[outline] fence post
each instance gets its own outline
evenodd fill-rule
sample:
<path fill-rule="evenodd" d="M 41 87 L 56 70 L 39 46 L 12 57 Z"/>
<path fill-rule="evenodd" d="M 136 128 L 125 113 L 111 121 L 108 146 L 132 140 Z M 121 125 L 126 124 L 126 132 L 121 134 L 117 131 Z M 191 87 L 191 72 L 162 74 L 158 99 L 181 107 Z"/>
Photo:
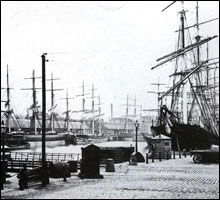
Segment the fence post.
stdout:
<path fill-rule="evenodd" d="M 186 157 L 186 150 L 184 148 L 183 152 L 185 159 Z"/>
<path fill-rule="evenodd" d="M 161 161 L 161 152 L 159 152 L 159 161 Z"/>
<path fill-rule="evenodd" d="M 1 167 L 1 190 L 5 189 L 4 188 L 4 176 L 5 176 L 3 171 Z"/>
<path fill-rule="evenodd" d="M 154 151 L 152 154 L 152 163 L 154 163 Z"/>
<path fill-rule="evenodd" d="M 7 165 L 7 161 L 3 161 L 3 163 L 1 160 L 1 190 L 5 189 L 4 188 L 4 183 L 6 183 L 6 175 Z"/>
<path fill-rule="evenodd" d="M 146 164 L 148 164 L 148 153 L 146 153 Z"/>
<path fill-rule="evenodd" d="M 21 190 L 28 189 L 27 175 L 27 171 L 26 166 L 24 163 L 23 168 L 19 173 L 19 189 Z"/>
<path fill-rule="evenodd" d="M 66 170 L 64 166 L 63 167 L 63 181 L 66 182 L 67 182 L 66 177 Z"/>
<path fill-rule="evenodd" d="M 175 150 L 173 150 L 173 159 L 175 159 Z"/>
<path fill-rule="evenodd" d="M 179 151 L 179 158 L 181 158 L 181 151 Z"/>
<path fill-rule="evenodd" d="M 24 190 L 24 187 L 22 177 L 22 172 L 20 170 L 19 175 L 19 181 L 18 182 L 19 186 L 19 190 Z"/>

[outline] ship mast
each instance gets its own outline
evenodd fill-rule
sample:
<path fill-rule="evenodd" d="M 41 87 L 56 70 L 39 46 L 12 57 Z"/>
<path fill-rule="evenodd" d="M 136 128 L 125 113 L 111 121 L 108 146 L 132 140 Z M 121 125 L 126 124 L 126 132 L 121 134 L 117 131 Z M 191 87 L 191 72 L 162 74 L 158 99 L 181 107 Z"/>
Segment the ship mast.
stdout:
<path fill-rule="evenodd" d="M 125 121 L 125 125 L 126 135 L 128 132 L 127 125 L 127 121 L 129 109 L 129 96 L 127 93 L 127 98 L 126 111 Z"/>
<path fill-rule="evenodd" d="M 37 105 L 38 103 L 36 99 L 36 93 L 37 91 L 35 90 L 40 89 L 42 88 L 36 88 L 36 84 L 35 81 L 36 79 L 40 79 L 42 77 L 35 77 L 35 70 L 33 70 L 32 73 L 32 77 L 30 78 L 23 78 L 26 79 L 32 79 L 32 88 L 23 88 L 20 90 L 32 90 L 33 103 L 30 107 L 29 109 L 32 109 L 33 113 L 32 111 L 32 116 L 31 121 L 33 122 L 34 126 L 34 132 L 36 136 L 37 134 L 37 127 L 36 122 L 37 118 L 39 121 L 38 116 L 38 108 L 41 107 Z"/>
<path fill-rule="evenodd" d="M 92 135 L 95 135 L 94 128 L 94 100 L 95 96 L 94 95 L 94 91 L 95 89 L 93 83 L 92 85 Z"/>
<path fill-rule="evenodd" d="M 60 78 L 53 78 L 53 73 L 51 73 L 51 79 L 47 79 L 47 81 L 51 81 L 51 89 L 46 91 L 51 91 L 51 110 L 50 108 L 51 114 L 51 123 L 50 121 L 51 125 L 51 129 L 53 133 L 54 129 L 54 118 L 56 118 L 56 116 L 54 112 L 54 110 L 57 105 L 54 105 L 54 92 L 56 91 L 60 91 L 64 89 L 54 89 L 53 84 L 54 81 L 56 80 L 60 80 Z M 59 123 L 57 121 L 57 123 L 59 127 Z"/>
<path fill-rule="evenodd" d="M 11 88 L 9 86 L 9 77 L 8 68 L 8 64 L 7 67 L 7 89 L 6 87 L 7 93 L 7 107 L 8 105 L 7 114 L 7 118 L 8 116 L 7 121 L 8 128 L 9 134 L 11 132 L 11 128 L 10 121 L 11 115 L 10 100 L 10 90 Z"/>
<path fill-rule="evenodd" d="M 99 107 L 98 111 L 98 115 L 94 117 L 98 117 L 98 122 L 99 126 L 98 130 L 99 128 L 99 135 L 102 135 L 101 130 L 101 121 L 100 117 L 104 115 L 104 114 L 101 113 L 101 107 L 102 103 L 101 102 L 101 98 L 99 94 L 98 99 L 98 104 L 95 104 L 99 106 L 98 109 Z"/>
<path fill-rule="evenodd" d="M 66 98 L 60 98 L 66 100 L 66 111 L 62 114 L 66 114 L 66 120 L 65 118 L 66 124 L 66 128 L 68 133 L 70 131 L 69 128 L 69 119 L 70 121 L 69 112 L 70 114 L 71 110 L 69 110 L 69 101 L 70 99 L 74 99 L 74 97 L 68 97 L 68 89 L 66 89 Z"/>
<path fill-rule="evenodd" d="M 87 113 L 92 113 L 92 135 L 95 135 L 95 112 L 97 112 L 95 109 L 94 99 L 100 96 L 95 96 L 94 91 L 98 89 L 96 88 L 94 88 L 94 84 L 92 84 L 92 90 L 91 88 L 92 94 L 92 96 L 91 97 L 87 97 L 87 98 L 91 98 L 92 100 L 92 107 L 91 111 L 87 111 Z"/>
<path fill-rule="evenodd" d="M 8 64 L 7 66 L 7 87 L 5 88 L 0 88 L 2 89 L 6 89 L 7 95 L 7 101 L 2 101 L 0 102 L 5 102 L 5 107 L 7 107 L 7 110 L 5 111 L 0 111 L 3 112 L 6 114 L 7 121 L 6 122 L 6 126 L 8 129 L 7 131 L 10 133 L 12 129 L 10 121 L 12 117 L 13 118 L 19 128 L 20 128 L 20 126 L 15 116 L 14 115 L 12 108 L 11 110 L 10 97 L 10 90 L 14 88 L 10 88 L 9 83 L 9 75 Z"/>
<path fill-rule="evenodd" d="M 157 97 L 158 107 L 158 111 L 157 109 L 158 113 L 158 119 L 160 115 L 160 105 L 161 103 L 162 105 L 162 100 L 160 104 L 160 100 L 159 98 L 161 94 L 160 90 L 160 86 L 163 85 L 167 85 L 163 83 L 160 83 L 160 80 L 158 76 L 158 83 L 152 83 L 149 85 L 153 85 L 157 86 L 157 92 L 153 91 L 149 91 L 146 93 L 150 93 L 155 94 L 159 97 Z M 158 121 L 160 125 L 161 122 L 159 122 L 161 120 L 158 120 Z"/>
<path fill-rule="evenodd" d="M 85 135 L 85 111 L 86 113 L 85 104 L 85 96 L 91 94 L 89 93 L 85 93 L 85 89 L 84 80 L 82 83 L 82 94 L 76 95 L 76 97 L 82 97 L 82 110 L 78 111 L 72 111 L 75 113 L 82 112 L 83 114 L 82 119 L 83 131 L 83 135 Z"/>
<path fill-rule="evenodd" d="M 127 135 L 129 133 L 128 120 L 129 117 L 132 117 L 134 121 L 134 118 L 137 116 L 136 111 L 136 106 L 137 108 L 136 101 L 136 97 L 133 99 L 129 98 L 129 96 L 127 93 L 126 104 L 123 104 L 123 106 L 126 106 L 126 115 L 122 117 L 125 117 L 124 129 L 125 129 Z M 129 107 L 134 107 L 134 115 L 129 115 Z M 129 100 L 135 101 L 134 102 L 134 104 L 129 104 Z"/>
<path fill-rule="evenodd" d="M 204 119 L 205 123 L 208 123 L 208 127 L 210 127 L 210 129 L 214 134 L 219 135 L 218 131 L 216 127 L 217 124 L 215 115 L 214 116 L 212 112 L 214 112 L 215 113 L 214 102 L 211 102 L 212 95 L 211 94 L 211 90 L 209 86 L 209 80 L 208 82 L 209 76 L 209 66 L 207 63 L 206 72 L 206 77 L 207 75 L 206 81 L 207 79 L 206 87 L 203 87 L 202 81 L 200 76 L 202 76 L 202 72 L 197 74 L 198 81 L 201 86 L 196 88 L 196 92 L 199 93 L 200 99 L 203 109 L 204 110 L 206 114 L 206 118 Z M 197 32 L 196 41 L 199 42 L 201 37 L 199 34 L 199 11 L 198 0 L 196 3 L 196 19 L 197 27 L 196 25 Z M 197 65 L 201 64 L 200 63 L 200 47 L 197 47 Z M 207 62 L 209 61 L 208 56 L 208 41 L 207 44 Z M 207 94 L 208 94 L 210 97 L 207 97 Z"/>
<path fill-rule="evenodd" d="M 178 97 L 182 96 L 181 97 L 181 118 L 184 123 L 186 122 L 185 115 L 185 99 L 184 101 L 185 95 L 184 97 L 186 90 L 185 92 L 184 83 L 183 81 L 182 84 L 179 85 L 176 90 L 176 93 L 172 93 L 175 95 L 171 97 L 174 98 L 175 98 L 177 103 L 177 105 L 179 100 Z M 181 41 L 182 41 L 181 45 L 181 49 L 184 49 L 185 47 L 185 17 L 184 2 L 182 1 L 181 0 L 182 4 L 182 11 L 180 12 L 181 30 Z M 185 74 L 182 74 L 180 77 L 180 79 L 184 78 Z M 177 106 L 177 115 L 179 114 L 178 109 L 178 105 Z M 183 54 L 182 57 L 183 60 L 185 55 L 185 54 Z M 178 67 L 178 64 L 177 63 L 176 68 L 177 66 L 176 71 Z M 178 62 L 177 60 L 176 62 Z M 182 68 L 181 70 L 183 70 Z M 174 83 L 175 85 L 175 82 Z"/>

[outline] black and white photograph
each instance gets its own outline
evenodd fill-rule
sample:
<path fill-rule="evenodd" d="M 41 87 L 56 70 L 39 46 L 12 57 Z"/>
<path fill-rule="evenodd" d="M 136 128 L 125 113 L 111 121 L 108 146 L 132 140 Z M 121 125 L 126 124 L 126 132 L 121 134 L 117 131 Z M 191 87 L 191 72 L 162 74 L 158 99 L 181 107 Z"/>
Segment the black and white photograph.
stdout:
<path fill-rule="evenodd" d="M 1 1 L 1 199 L 219 199 L 219 1 Z"/>

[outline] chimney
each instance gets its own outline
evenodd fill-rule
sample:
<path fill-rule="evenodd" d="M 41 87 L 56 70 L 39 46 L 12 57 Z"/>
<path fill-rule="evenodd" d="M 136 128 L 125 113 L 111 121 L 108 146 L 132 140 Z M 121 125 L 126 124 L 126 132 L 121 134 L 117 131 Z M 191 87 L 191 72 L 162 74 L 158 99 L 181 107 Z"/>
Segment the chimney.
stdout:
<path fill-rule="evenodd" d="M 111 119 L 113 119 L 113 104 L 111 104 Z"/>

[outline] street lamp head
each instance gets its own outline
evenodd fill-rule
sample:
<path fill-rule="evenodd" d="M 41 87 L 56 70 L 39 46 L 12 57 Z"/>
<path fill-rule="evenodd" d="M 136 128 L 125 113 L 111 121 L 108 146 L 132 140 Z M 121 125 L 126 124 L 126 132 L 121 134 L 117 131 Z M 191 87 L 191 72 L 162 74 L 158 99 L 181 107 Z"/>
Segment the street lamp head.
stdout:
<path fill-rule="evenodd" d="M 136 120 L 135 125 L 135 127 L 138 127 L 139 125 L 138 120 Z"/>

